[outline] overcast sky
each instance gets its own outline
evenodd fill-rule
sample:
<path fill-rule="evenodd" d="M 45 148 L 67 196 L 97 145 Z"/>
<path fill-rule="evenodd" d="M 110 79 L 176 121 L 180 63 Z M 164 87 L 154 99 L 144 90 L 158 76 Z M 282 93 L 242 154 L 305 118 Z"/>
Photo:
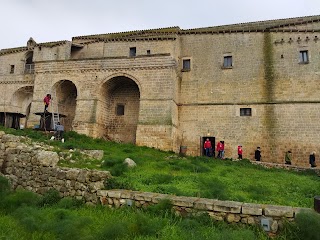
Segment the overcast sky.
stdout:
<path fill-rule="evenodd" d="M 274 19 L 316 15 L 320 15 L 320 0 L 0 0 L 0 24 L 1 28 L 0 49 L 26 46 L 26 42 L 32 36 L 37 43 L 65 40 L 71 41 L 72 36 L 77 36 L 158 28 L 177 26 L 183 29 L 196 28 Z"/>

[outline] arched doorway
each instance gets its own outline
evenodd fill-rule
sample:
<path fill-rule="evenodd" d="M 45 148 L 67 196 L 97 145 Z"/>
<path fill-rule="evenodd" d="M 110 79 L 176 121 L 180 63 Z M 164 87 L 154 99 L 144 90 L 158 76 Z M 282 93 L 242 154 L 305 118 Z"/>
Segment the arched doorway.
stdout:
<path fill-rule="evenodd" d="M 30 114 L 30 110 L 33 97 L 33 87 L 31 86 L 26 86 L 17 90 L 13 95 L 11 101 L 11 108 L 13 112 L 18 113 L 21 115 L 25 115 L 26 118 L 25 121 L 20 121 L 21 124 L 25 126 L 23 127 L 27 127 L 28 119 Z"/>
<path fill-rule="evenodd" d="M 98 123 L 104 126 L 105 131 L 104 136 L 109 139 L 116 141 L 130 143 L 136 143 L 136 133 L 139 115 L 140 99 L 140 93 L 139 88 L 135 81 L 125 76 L 119 76 L 111 79 L 104 83 L 102 86 L 99 98 L 99 102 L 100 106 L 98 114 L 97 112 Z"/>
<path fill-rule="evenodd" d="M 72 130 L 72 125 L 75 115 L 76 109 L 77 93 L 77 89 L 75 85 L 72 81 L 66 80 L 62 80 L 58 82 L 53 86 L 52 100 L 52 104 L 57 104 L 58 102 L 58 110 L 59 114 L 67 115 L 66 116 L 66 117 L 61 119 L 62 124 L 64 125 L 66 130 Z M 53 98 L 55 97 L 56 99 Z"/>

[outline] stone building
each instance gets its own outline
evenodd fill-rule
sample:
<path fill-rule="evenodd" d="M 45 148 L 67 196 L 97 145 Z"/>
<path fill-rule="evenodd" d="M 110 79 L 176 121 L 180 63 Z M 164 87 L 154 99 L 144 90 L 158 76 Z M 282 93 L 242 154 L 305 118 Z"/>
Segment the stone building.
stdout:
<path fill-rule="evenodd" d="M 65 41 L 38 43 L 30 37 L 26 46 L 0 50 L 0 119 L 3 125 L 8 114 L 26 116 L 25 120 L 20 119 L 20 123 L 30 128 L 39 123 L 39 117 L 33 113 L 43 112 L 43 98 L 48 93 L 54 93 L 51 108 L 58 105 L 59 113 L 66 115 L 63 122 L 67 130 L 72 130 L 95 137 L 102 137 L 116 141 L 127 142 L 178 152 L 181 146 L 186 146 L 188 155 L 203 155 L 203 140 L 209 136 L 215 146 L 220 139 L 225 141 L 226 157 L 237 158 L 237 145 L 242 144 L 244 151 L 243 158 L 253 158 L 254 151 L 258 145 L 262 150 L 262 161 L 283 162 L 285 151 L 292 150 L 293 164 L 300 165 L 307 165 L 310 151 L 320 152 L 320 55 L 320 15 L 294 18 L 237 24 L 185 30 L 178 27 L 73 37 L 71 41 Z"/>

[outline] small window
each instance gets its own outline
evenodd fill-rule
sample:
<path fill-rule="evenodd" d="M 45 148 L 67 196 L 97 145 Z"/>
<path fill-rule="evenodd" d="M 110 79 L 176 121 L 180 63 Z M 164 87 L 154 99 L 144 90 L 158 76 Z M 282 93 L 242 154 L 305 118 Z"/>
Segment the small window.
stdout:
<path fill-rule="evenodd" d="M 124 115 L 124 105 L 122 104 L 118 104 L 116 108 L 116 114 L 117 116 L 121 116 Z"/>
<path fill-rule="evenodd" d="M 306 50 L 302 51 L 300 51 L 300 53 L 299 57 L 300 63 L 308 63 L 309 62 L 308 51 Z"/>
<path fill-rule="evenodd" d="M 15 65 L 10 65 L 10 74 L 13 74 L 14 73 Z"/>
<path fill-rule="evenodd" d="M 151 54 L 151 50 L 147 50 L 147 55 L 150 55 Z"/>
<path fill-rule="evenodd" d="M 190 59 L 183 59 L 183 64 L 182 68 L 184 68 L 181 70 L 186 71 L 190 71 L 191 69 L 191 63 Z"/>
<path fill-rule="evenodd" d="M 131 47 L 133 48 L 130 48 L 129 56 L 131 57 L 135 57 L 136 55 L 136 47 Z"/>
<path fill-rule="evenodd" d="M 250 108 L 240 108 L 240 116 L 252 116 L 252 109 Z"/>
<path fill-rule="evenodd" d="M 223 65 L 224 68 L 232 68 L 232 56 L 224 56 L 224 60 Z"/>

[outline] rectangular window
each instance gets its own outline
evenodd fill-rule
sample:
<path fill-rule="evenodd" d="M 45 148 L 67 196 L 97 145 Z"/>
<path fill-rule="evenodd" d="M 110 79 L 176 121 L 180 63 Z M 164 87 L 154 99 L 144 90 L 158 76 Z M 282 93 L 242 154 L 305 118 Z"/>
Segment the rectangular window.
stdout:
<path fill-rule="evenodd" d="M 224 68 L 231 68 L 232 66 L 232 56 L 224 56 L 224 60 L 223 65 Z"/>
<path fill-rule="evenodd" d="M 121 116 L 124 115 L 124 105 L 122 104 L 118 104 L 116 108 L 116 114 L 117 116 Z"/>
<path fill-rule="evenodd" d="M 252 109 L 250 108 L 240 108 L 240 116 L 252 116 Z"/>
<path fill-rule="evenodd" d="M 299 57 L 300 63 L 308 63 L 309 61 L 308 55 L 308 51 L 306 50 L 302 51 L 300 51 L 300 53 Z"/>
<path fill-rule="evenodd" d="M 147 55 L 150 55 L 151 54 L 151 50 L 147 50 Z"/>
<path fill-rule="evenodd" d="M 189 59 L 183 59 L 183 67 L 182 65 L 183 69 L 181 70 L 186 71 L 190 71 L 191 69 L 191 60 Z"/>
<path fill-rule="evenodd" d="M 131 57 L 135 57 L 136 55 L 136 47 L 131 47 L 130 49 L 129 56 Z"/>
<path fill-rule="evenodd" d="M 10 65 L 10 74 L 13 74 L 14 73 L 15 65 Z"/>

